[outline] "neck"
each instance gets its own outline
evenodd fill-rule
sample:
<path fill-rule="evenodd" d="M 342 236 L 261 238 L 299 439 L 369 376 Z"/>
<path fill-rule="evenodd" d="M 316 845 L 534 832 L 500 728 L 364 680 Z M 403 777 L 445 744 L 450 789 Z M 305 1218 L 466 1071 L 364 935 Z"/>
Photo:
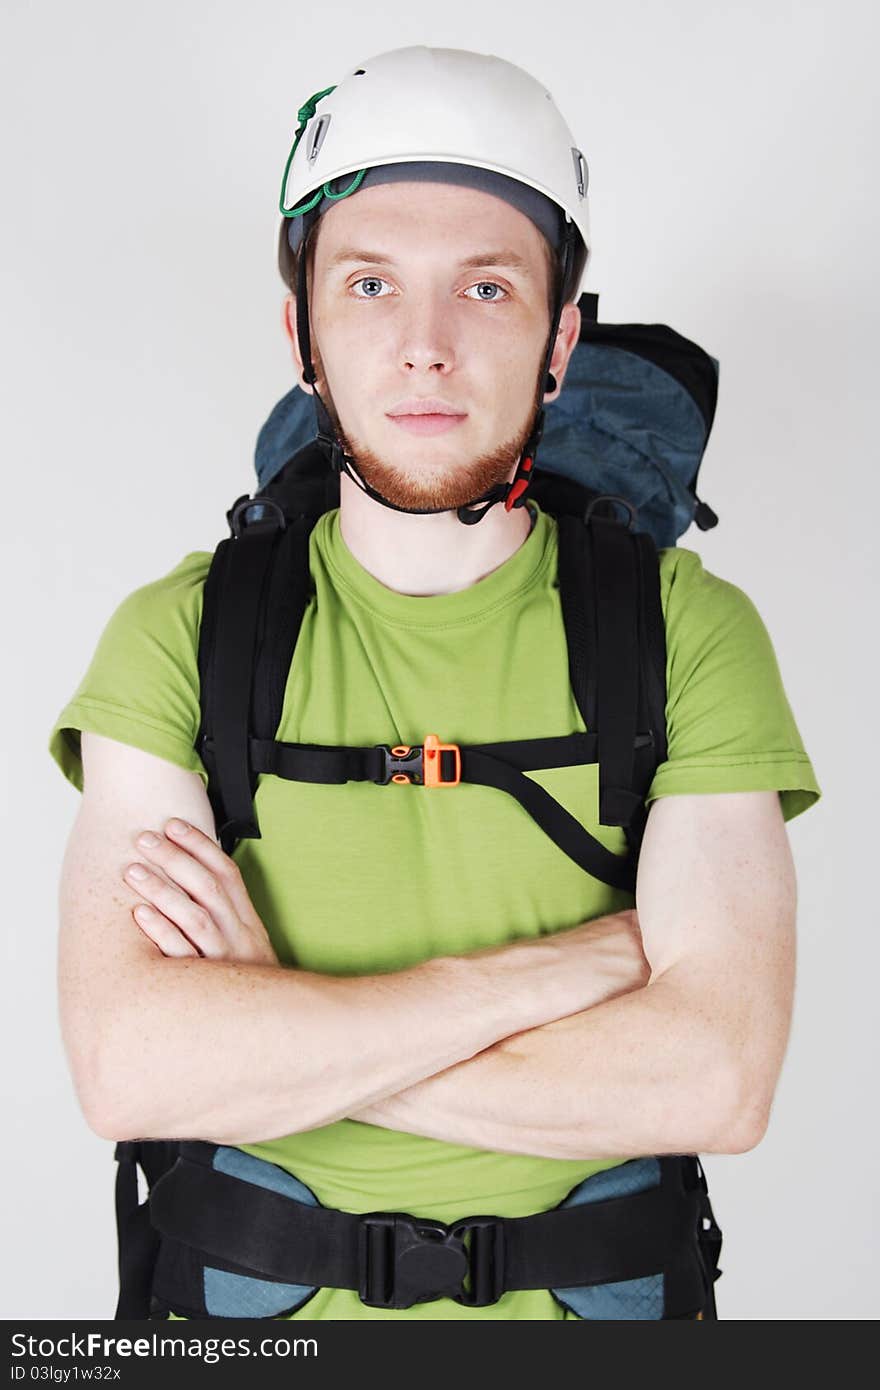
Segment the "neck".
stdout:
<path fill-rule="evenodd" d="M 452 593 L 470 587 L 501 565 L 518 550 L 530 533 L 531 519 L 527 504 L 506 512 L 502 503 L 495 503 L 478 523 L 469 526 L 460 522 L 454 511 L 425 515 L 398 512 L 370 498 L 345 472 L 340 477 L 340 531 L 345 544 L 364 569 L 391 590 L 416 597 Z"/>

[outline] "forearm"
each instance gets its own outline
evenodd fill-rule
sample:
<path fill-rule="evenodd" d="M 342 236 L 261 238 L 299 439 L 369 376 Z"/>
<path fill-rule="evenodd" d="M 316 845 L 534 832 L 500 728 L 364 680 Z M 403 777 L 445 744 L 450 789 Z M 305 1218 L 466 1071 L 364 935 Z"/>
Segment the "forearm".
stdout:
<path fill-rule="evenodd" d="M 392 974 L 344 978 L 274 966 L 199 959 L 163 959 L 139 974 L 137 988 L 108 1031 L 100 1091 L 113 1137 L 199 1137 L 219 1142 L 253 1142 L 323 1125 L 474 1055 L 521 1025 L 517 1002 L 480 990 L 478 973 L 452 957 L 434 959 Z"/>
<path fill-rule="evenodd" d="M 358 977 L 339 977 L 281 967 L 196 958 L 158 958 L 116 983 L 116 999 L 98 1052 L 100 1076 L 93 1091 L 107 1137 L 199 1137 L 220 1142 L 251 1142 L 323 1126 L 476 1055 L 502 1038 L 583 1006 L 582 998 L 570 1003 L 555 982 L 559 967 L 550 949 L 538 940 L 465 956 L 435 958 L 398 972 Z"/>
<path fill-rule="evenodd" d="M 355 1114 L 358 1120 L 486 1150 L 569 1159 L 642 1156 L 646 1154 L 739 1151 L 752 1121 L 739 1104 L 735 1068 L 723 1031 L 709 1012 L 694 1008 L 693 995 L 670 971 L 649 985 L 605 1001 L 592 1008 L 502 1039 L 481 1053 Z"/>

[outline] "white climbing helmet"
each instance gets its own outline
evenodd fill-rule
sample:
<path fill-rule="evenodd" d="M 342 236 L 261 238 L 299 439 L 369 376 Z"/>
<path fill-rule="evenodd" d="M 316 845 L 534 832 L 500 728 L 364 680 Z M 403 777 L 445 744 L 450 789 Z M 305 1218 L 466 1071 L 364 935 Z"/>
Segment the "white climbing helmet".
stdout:
<path fill-rule="evenodd" d="M 431 162 L 468 165 L 507 176 L 546 196 L 563 211 L 566 221 L 574 224 L 585 247 L 583 268 L 572 298 L 581 294 L 589 260 L 588 166 L 567 125 L 543 84 L 519 67 L 496 56 L 461 50 L 415 46 L 384 52 L 352 69 L 339 84 L 314 95 L 298 112 L 299 124 L 283 175 L 279 207 L 285 219 L 301 215 L 327 198 L 335 200 L 357 191 L 366 170 L 382 165 Z"/>

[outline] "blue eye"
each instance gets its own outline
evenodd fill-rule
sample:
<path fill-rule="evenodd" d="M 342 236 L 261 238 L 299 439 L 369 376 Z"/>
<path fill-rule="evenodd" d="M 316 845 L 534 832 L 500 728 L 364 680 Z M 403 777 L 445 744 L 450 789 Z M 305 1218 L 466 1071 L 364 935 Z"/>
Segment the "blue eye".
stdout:
<path fill-rule="evenodd" d="M 506 295 L 506 291 L 499 285 L 495 282 L 483 281 L 472 286 L 468 289 L 475 289 L 479 292 L 477 298 L 484 302 L 492 303 L 496 302 L 500 302 L 499 293 Z M 499 292 L 490 296 L 480 292 L 486 290 L 490 290 Z"/>
<path fill-rule="evenodd" d="M 507 297 L 507 291 L 496 282 L 482 281 L 469 287 L 465 293 L 469 295 L 471 290 L 476 290 L 478 299 L 482 302 L 490 303 L 501 302 L 501 296 Z M 380 277 L 371 275 L 361 277 L 352 284 L 353 290 L 360 285 L 361 291 L 355 297 L 368 298 L 386 297 L 382 294 L 381 287 L 388 284 Z"/>
<path fill-rule="evenodd" d="M 382 296 L 378 293 L 370 293 L 367 289 L 368 286 L 373 287 L 378 287 L 386 283 L 380 277 L 372 276 L 365 276 L 354 282 L 352 288 L 358 285 L 363 286 L 365 291 L 363 295 L 358 297 L 377 298 Z"/>

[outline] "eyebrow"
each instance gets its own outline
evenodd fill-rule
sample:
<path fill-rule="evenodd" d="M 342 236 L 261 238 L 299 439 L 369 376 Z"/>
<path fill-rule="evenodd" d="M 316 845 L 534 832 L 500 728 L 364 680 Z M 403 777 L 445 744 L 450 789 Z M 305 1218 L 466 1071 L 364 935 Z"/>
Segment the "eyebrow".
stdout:
<path fill-rule="evenodd" d="M 460 268 L 466 269 L 487 266 L 499 266 L 518 270 L 527 276 L 531 276 L 532 268 L 526 259 L 512 250 L 506 249 L 498 251 L 481 252 L 463 259 L 459 263 Z M 345 247 L 334 254 L 329 263 L 331 269 L 342 264 L 353 262 L 363 262 L 382 265 L 391 265 L 395 263 L 393 258 L 380 252 L 350 247 Z"/>

